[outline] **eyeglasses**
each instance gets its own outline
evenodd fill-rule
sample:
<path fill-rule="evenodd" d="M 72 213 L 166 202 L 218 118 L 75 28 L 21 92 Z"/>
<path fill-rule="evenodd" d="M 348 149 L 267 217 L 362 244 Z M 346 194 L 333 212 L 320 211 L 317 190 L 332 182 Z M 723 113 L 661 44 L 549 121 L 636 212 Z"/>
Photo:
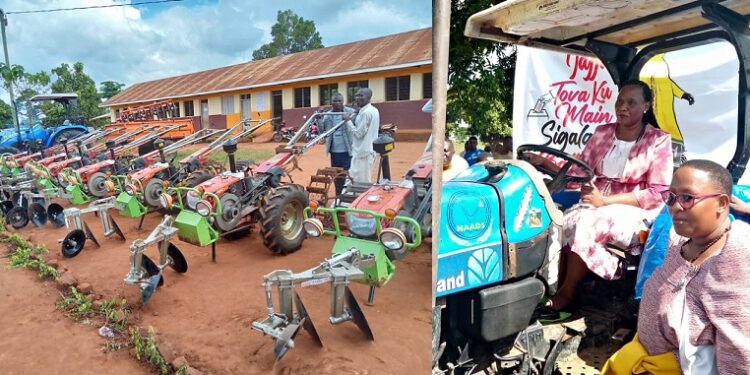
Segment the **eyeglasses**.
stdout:
<path fill-rule="evenodd" d="M 696 203 L 700 201 L 708 198 L 720 196 L 725 194 L 721 193 L 717 193 L 700 195 L 696 195 L 685 193 L 679 194 L 675 194 L 668 190 L 661 193 L 662 198 L 666 205 L 671 207 L 677 202 L 683 209 L 687 210 L 693 207 Z"/>

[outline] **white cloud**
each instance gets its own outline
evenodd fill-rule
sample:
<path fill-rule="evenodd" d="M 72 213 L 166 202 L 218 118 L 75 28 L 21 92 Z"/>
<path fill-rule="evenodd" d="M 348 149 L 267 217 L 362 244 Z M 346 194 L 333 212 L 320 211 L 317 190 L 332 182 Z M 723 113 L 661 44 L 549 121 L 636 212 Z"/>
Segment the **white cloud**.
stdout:
<path fill-rule="evenodd" d="M 51 70 L 63 63 L 83 62 L 87 71 L 97 83 L 108 79 L 129 84 L 249 61 L 253 50 L 270 40 L 270 28 L 275 22 L 277 10 L 291 9 L 304 18 L 314 20 L 326 46 L 391 34 L 429 26 L 431 22 L 431 0 L 409 1 L 390 0 L 377 2 L 368 0 L 353 4 L 340 1 L 297 1 L 287 0 L 269 1 L 219 0 L 211 3 L 188 0 L 174 5 L 149 8 L 124 7 L 37 14 L 10 14 L 7 31 L 11 63 L 23 65 L 27 71 Z M 112 4 L 122 4 L 123 0 L 68 0 L 62 1 L 40 0 L 36 1 L 6 0 L 0 6 L 7 12 L 65 7 Z"/>

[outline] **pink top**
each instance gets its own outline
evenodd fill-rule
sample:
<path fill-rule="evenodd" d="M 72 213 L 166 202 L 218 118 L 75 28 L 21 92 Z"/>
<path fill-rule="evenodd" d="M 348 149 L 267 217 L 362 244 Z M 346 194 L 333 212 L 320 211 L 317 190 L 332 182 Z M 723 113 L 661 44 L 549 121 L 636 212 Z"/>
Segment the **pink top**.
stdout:
<path fill-rule="evenodd" d="M 608 178 L 602 174 L 602 161 L 612 148 L 615 141 L 615 133 L 616 123 L 598 126 L 595 130 L 582 152 L 580 159 L 593 169 L 597 178 L 595 183 L 598 189 L 604 192 L 609 191 L 607 195 L 630 192 L 634 192 L 641 208 L 649 210 L 660 207 L 663 202 L 661 198 L 661 192 L 668 189 L 673 172 L 673 164 L 671 136 L 667 133 L 647 124 L 642 137 L 631 147 L 622 177 L 615 179 Z"/>
<path fill-rule="evenodd" d="M 645 285 L 638 318 L 638 337 L 651 356 L 673 351 L 677 355 L 679 346 L 677 329 L 680 325 L 680 312 L 672 307 L 678 290 L 684 285 L 689 314 L 690 338 L 691 345 L 715 345 L 717 371 L 721 374 L 747 374 L 750 367 L 750 271 L 750 225 L 738 220 L 734 220 L 725 246 L 699 266 L 693 266 L 680 256 L 680 247 L 687 239 L 678 236 L 672 241 L 662 266 L 656 269 Z"/>

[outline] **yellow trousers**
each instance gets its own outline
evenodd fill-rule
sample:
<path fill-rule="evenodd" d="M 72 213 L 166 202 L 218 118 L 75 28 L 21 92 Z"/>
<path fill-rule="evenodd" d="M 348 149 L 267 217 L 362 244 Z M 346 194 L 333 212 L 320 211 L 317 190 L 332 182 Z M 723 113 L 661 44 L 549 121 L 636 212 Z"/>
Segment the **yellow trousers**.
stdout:
<path fill-rule="evenodd" d="M 641 344 L 636 335 L 632 341 L 624 346 L 609 358 L 602 368 L 601 375 L 625 375 L 642 374 L 665 375 L 681 375 L 681 371 L 676 357 L 672 352 L 663 353 L 658 355 L 649 355 L 644 346 Z"/>

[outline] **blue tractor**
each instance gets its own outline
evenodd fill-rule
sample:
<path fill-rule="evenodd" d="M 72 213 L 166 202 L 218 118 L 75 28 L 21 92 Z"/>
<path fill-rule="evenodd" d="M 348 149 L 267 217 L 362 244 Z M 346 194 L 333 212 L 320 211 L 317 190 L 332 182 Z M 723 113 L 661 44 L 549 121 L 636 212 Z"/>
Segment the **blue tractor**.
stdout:
<path fill-rule="evenodd" d="M 77 102 L 78 96 L 74 93 L 63 93 L 61 94 L 49 94 L 37 95 L 29 99 L 31 102 L 54 101 L 60 103 L 64 106 L 68 118 L 62 125 L 50 128 L 46 128 L 38 124 L 28 127 L 21 127 L 20 132 L 16 129 L 12 128 L 0 130 L 0 153 L 10 153 L 15 154 L 29 149 L 40 148 L 48 148 L 55 144 L 59 144 L 61 139 L 73 139 L 84 133 L 89 133 L 89 128 L 84 125 L 81 118 L 72 119 L 70 113 L 77 113 Z"/>

